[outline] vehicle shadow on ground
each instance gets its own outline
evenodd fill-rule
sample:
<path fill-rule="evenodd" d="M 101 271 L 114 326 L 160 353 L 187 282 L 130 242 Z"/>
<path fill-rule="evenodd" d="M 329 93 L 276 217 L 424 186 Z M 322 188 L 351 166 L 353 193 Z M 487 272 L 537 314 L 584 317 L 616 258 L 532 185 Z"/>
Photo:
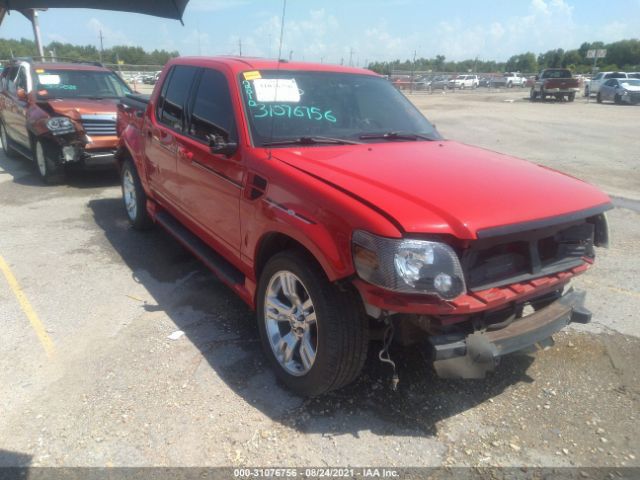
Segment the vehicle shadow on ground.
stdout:
<path fill-rule="evenodd" d="M 0 479 L 8 478 L 19 478 L 17 477 L 2 476 L 8 473 L 5 469 L 20 467 L 24 467 L 29 466 L 32 460 L 32 456 L 27 454 L 6 450 L 0 448 Z"/>
<path fill-rule="evenodd" d="M 49 185 L 43 183 L 38 174 L 36 165 L 29 160 L 21 157 L 9 158 L 0 152 L 0 167 L 5 171 L 0 171 L 0 174 L 12 175 L 14 183 L 20 185 L 47 188 L 52 188 L 58 186 L 66 186 L 79 189 L 102 188 L 119 184 L 119 176 L 115 167 L 108 167 L 108 166 L 83 170 L 75 168 L 67 171 L 64 179 L 57 184 Z"/>
<path fill-rule="evenodd" d="M 363 373 L 355 383 L 341 390 L 313 399 L 302 399 L 291 394 L 278 384 L 261 350 L 254 314 L 234 293 L 220 282 L 196 259 L 168 234 L 158 227 L 146 232 L 133 231 L 129 226 L 119 199 L 96 199 L 89 202 L 96 224 L 103 230 L 106 241 L 104 246 L 122 258 L 134 276 L 154 298 L 155 305 L 146 304 L 142 307 L 148 311 L 163 311 L 200 351 L 214 372 L 236 393 L 247 402 L 281 424 L 299 431 L 332 434 L 350 433 L 357 437 L 364 430 L 386 435 L 432 436 L 437 433 L 437 422 L 472 408 L 497 395 L 516 383 L 534 381 L 526 374 L 533 358 L 523 355 L 505 358 L 499 370 L 484 380 L 468 381 L 441 380 L 436 377 L 421 348 L 394 348 L 391 353 L 399 368 L 400 384 L 396 392 L 390 389 L 391 368 L 379 362 L 377 356 L 380 344 L 373 343 Z M 175 286 L 168 295 L 168 283 Z"/>

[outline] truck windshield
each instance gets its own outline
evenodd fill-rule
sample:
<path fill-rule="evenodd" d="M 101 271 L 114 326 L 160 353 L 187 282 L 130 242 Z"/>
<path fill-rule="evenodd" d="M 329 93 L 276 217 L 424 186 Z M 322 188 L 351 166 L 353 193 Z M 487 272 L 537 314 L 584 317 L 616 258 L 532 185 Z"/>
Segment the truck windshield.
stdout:
<path fill-rule="evenodd" d="M 308 144 L 336 144 L 335 140 L 343 140 L 347 143 L 437 140 L 441 138 L 431 123 L 386 79 L 374 76 L 348 73 L 309 71 L 255 71 L 242 73 L 239 80 L 254 146 L 287 145 L 289 141 L 313 138 L 333 139 L 333 142 L 301 142 Z"/>
<path fill-rule="evenodd" d="M 123 81 L 113 72 L 88 70 L 46 69 L 39 69 L 35 71 L 34 82 L 36 94 L 39 99 L 58 98 L 116 98 L 123 97 L 131 91 Z"/>

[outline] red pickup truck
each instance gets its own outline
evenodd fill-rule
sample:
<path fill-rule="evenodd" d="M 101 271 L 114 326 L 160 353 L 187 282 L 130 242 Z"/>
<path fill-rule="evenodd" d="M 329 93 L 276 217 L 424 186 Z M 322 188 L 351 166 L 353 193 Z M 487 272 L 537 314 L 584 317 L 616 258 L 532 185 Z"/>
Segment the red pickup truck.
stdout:
<path fill-rule="evenodd" d="M 560 68 L 550 68 L 544 70 L 535 77 L 535 81 L 530 91 L 530 99 L 533 101 L 539 99 L 544 101 L 548 96 L 552 96 L 559 100 L 565 98 L 570 102 L 574 102 L 576 93 L 580 90 L 578 78 L 573 78 L 571 70 Z"/>
<path fill-rule="evenodd" d="M 392 340 L 405 344 L 422 341 L 431 353 L 436 371 L 441 377 L 480 378 L 493 369 L 503 355 L 550 340 L 551 335 L 571 322 L 588 322 L 592 315 L 583 307 L 584 293 L 570 288 L 570 279 L 588 269 L 595 259 L 594 247 L 608 245 L 607 211 L 611 200 L 596 188 L 570 176 L 505 155 L 443 139 L 431 123 L 388 81 L 367 70 L 326 65 L 229 57 L 174 59 L 167 64 L 150 98 L 131 96 L 119 105 L 118 128 L 121 136 L 117 159 L 120 164 L 124 205 L 131 224 L 138 229 L 160 224 L 203 261 L 257 313 L 257 322 L 265 351 L 280 379 L 298 394 L 315 395 L 346 385 L 359 375 L 372 340 L 383 340 L 380 358 L 390 362 L 388 347 Z"/>

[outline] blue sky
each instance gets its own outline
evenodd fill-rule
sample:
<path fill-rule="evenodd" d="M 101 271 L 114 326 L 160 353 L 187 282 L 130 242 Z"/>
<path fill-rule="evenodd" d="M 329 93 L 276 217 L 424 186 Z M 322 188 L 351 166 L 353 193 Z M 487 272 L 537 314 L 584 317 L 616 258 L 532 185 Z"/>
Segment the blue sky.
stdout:
<path fill-rule="evenodd" d="M 541 52 L 553 48 L 576 48 L 584 41 L 601 40 L 607 42 L 640 36 L 640 0 L 617 0 L 606 2 L 599 0 L 434 0 L 326 0 L 322 1 L 288 0 L 282 57 L 288 58 L 291 51 L 293 59 L 334 63 L 344 62 L 362 65 L 367 61 L 411 58 L 415 50 L 418 56 L 431 57 L 440 53 L 453 60 L 472 58 L 505 60 L 511 55 L 526 51 Z M 98 32 L 102 29 L 106 48 L 117 44 L 138 45 L 148 50 L 159 49 L 177 50 L 183 55 L 238 54 L 240 39 L 244 55 L 276 57 L 278 49 L 282 0 L 191 0 L 185 12 L 183 27 L 176 21 L 132 14 L 83 9 L 58 9 L 40 13 L 43 42 L 57 41 L 99 45 Z M 7 17 L 0 30 L 1 38 L 32 38 L 30 24 L 16 12 Z"/>

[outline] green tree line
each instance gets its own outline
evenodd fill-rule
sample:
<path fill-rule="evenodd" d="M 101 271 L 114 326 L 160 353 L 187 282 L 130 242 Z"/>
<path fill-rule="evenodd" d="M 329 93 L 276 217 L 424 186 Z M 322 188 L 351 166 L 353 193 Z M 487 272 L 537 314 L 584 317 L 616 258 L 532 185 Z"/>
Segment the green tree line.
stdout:
<path fill-rule="evenodd" d="M 171 58 L 179 56 L 177 51 L 154 50 L 149 53 L 140 47 L 124 46 L 116 46 L 106 49 L 101 53 L 99 49 L 92 45 L 79 46 L 67 43 L 52 42 L 43 47 L 46 56 L 50 56 L 52 51 L 56 58 L 67 59 L 99 61 L 116 64 L 118 59 L 126 64 L 137 65 L 163 65 Z M 23 39 L 18 40 L 8 39 L 0 39 L 0 59 L 8 59 L 12 57 L 25 57 L 38 55 L 34 40 Z"/>
<path fill-rule="evenodd" d="M 393 70 L 447 72 L 464 72 L 471 71 L 481 73 L 512 71 L 518 71 L 524 73 L 534 73 L 544 68 L 553 68 L 562 67 L 569 68 L 576 73 L 591 73 L 593 68 L 593 59 L 587 58 L 587 51 L 591 49 L 607 49 L 607 57 L 598 60 L 597 67 L 604 71 L 613 70 L 640 71 L 640 39 L 628 39 L 606 44 L 602 42 L 585 42 L 577 49 L 572 50 L 554 49 L 538 55 L 528 52 L 512 56 L 505 62 L 487 61 L 475 59 L 471 59 L 460 61 L 447 61 L 444 55 L 438 55 L 434 58 L 419 58 L 414 61 L 410 60 L 396 60 L 388 62 L 374 62 L 369 64 L 368 68 L 382 74 L 390 74 Z"/>

